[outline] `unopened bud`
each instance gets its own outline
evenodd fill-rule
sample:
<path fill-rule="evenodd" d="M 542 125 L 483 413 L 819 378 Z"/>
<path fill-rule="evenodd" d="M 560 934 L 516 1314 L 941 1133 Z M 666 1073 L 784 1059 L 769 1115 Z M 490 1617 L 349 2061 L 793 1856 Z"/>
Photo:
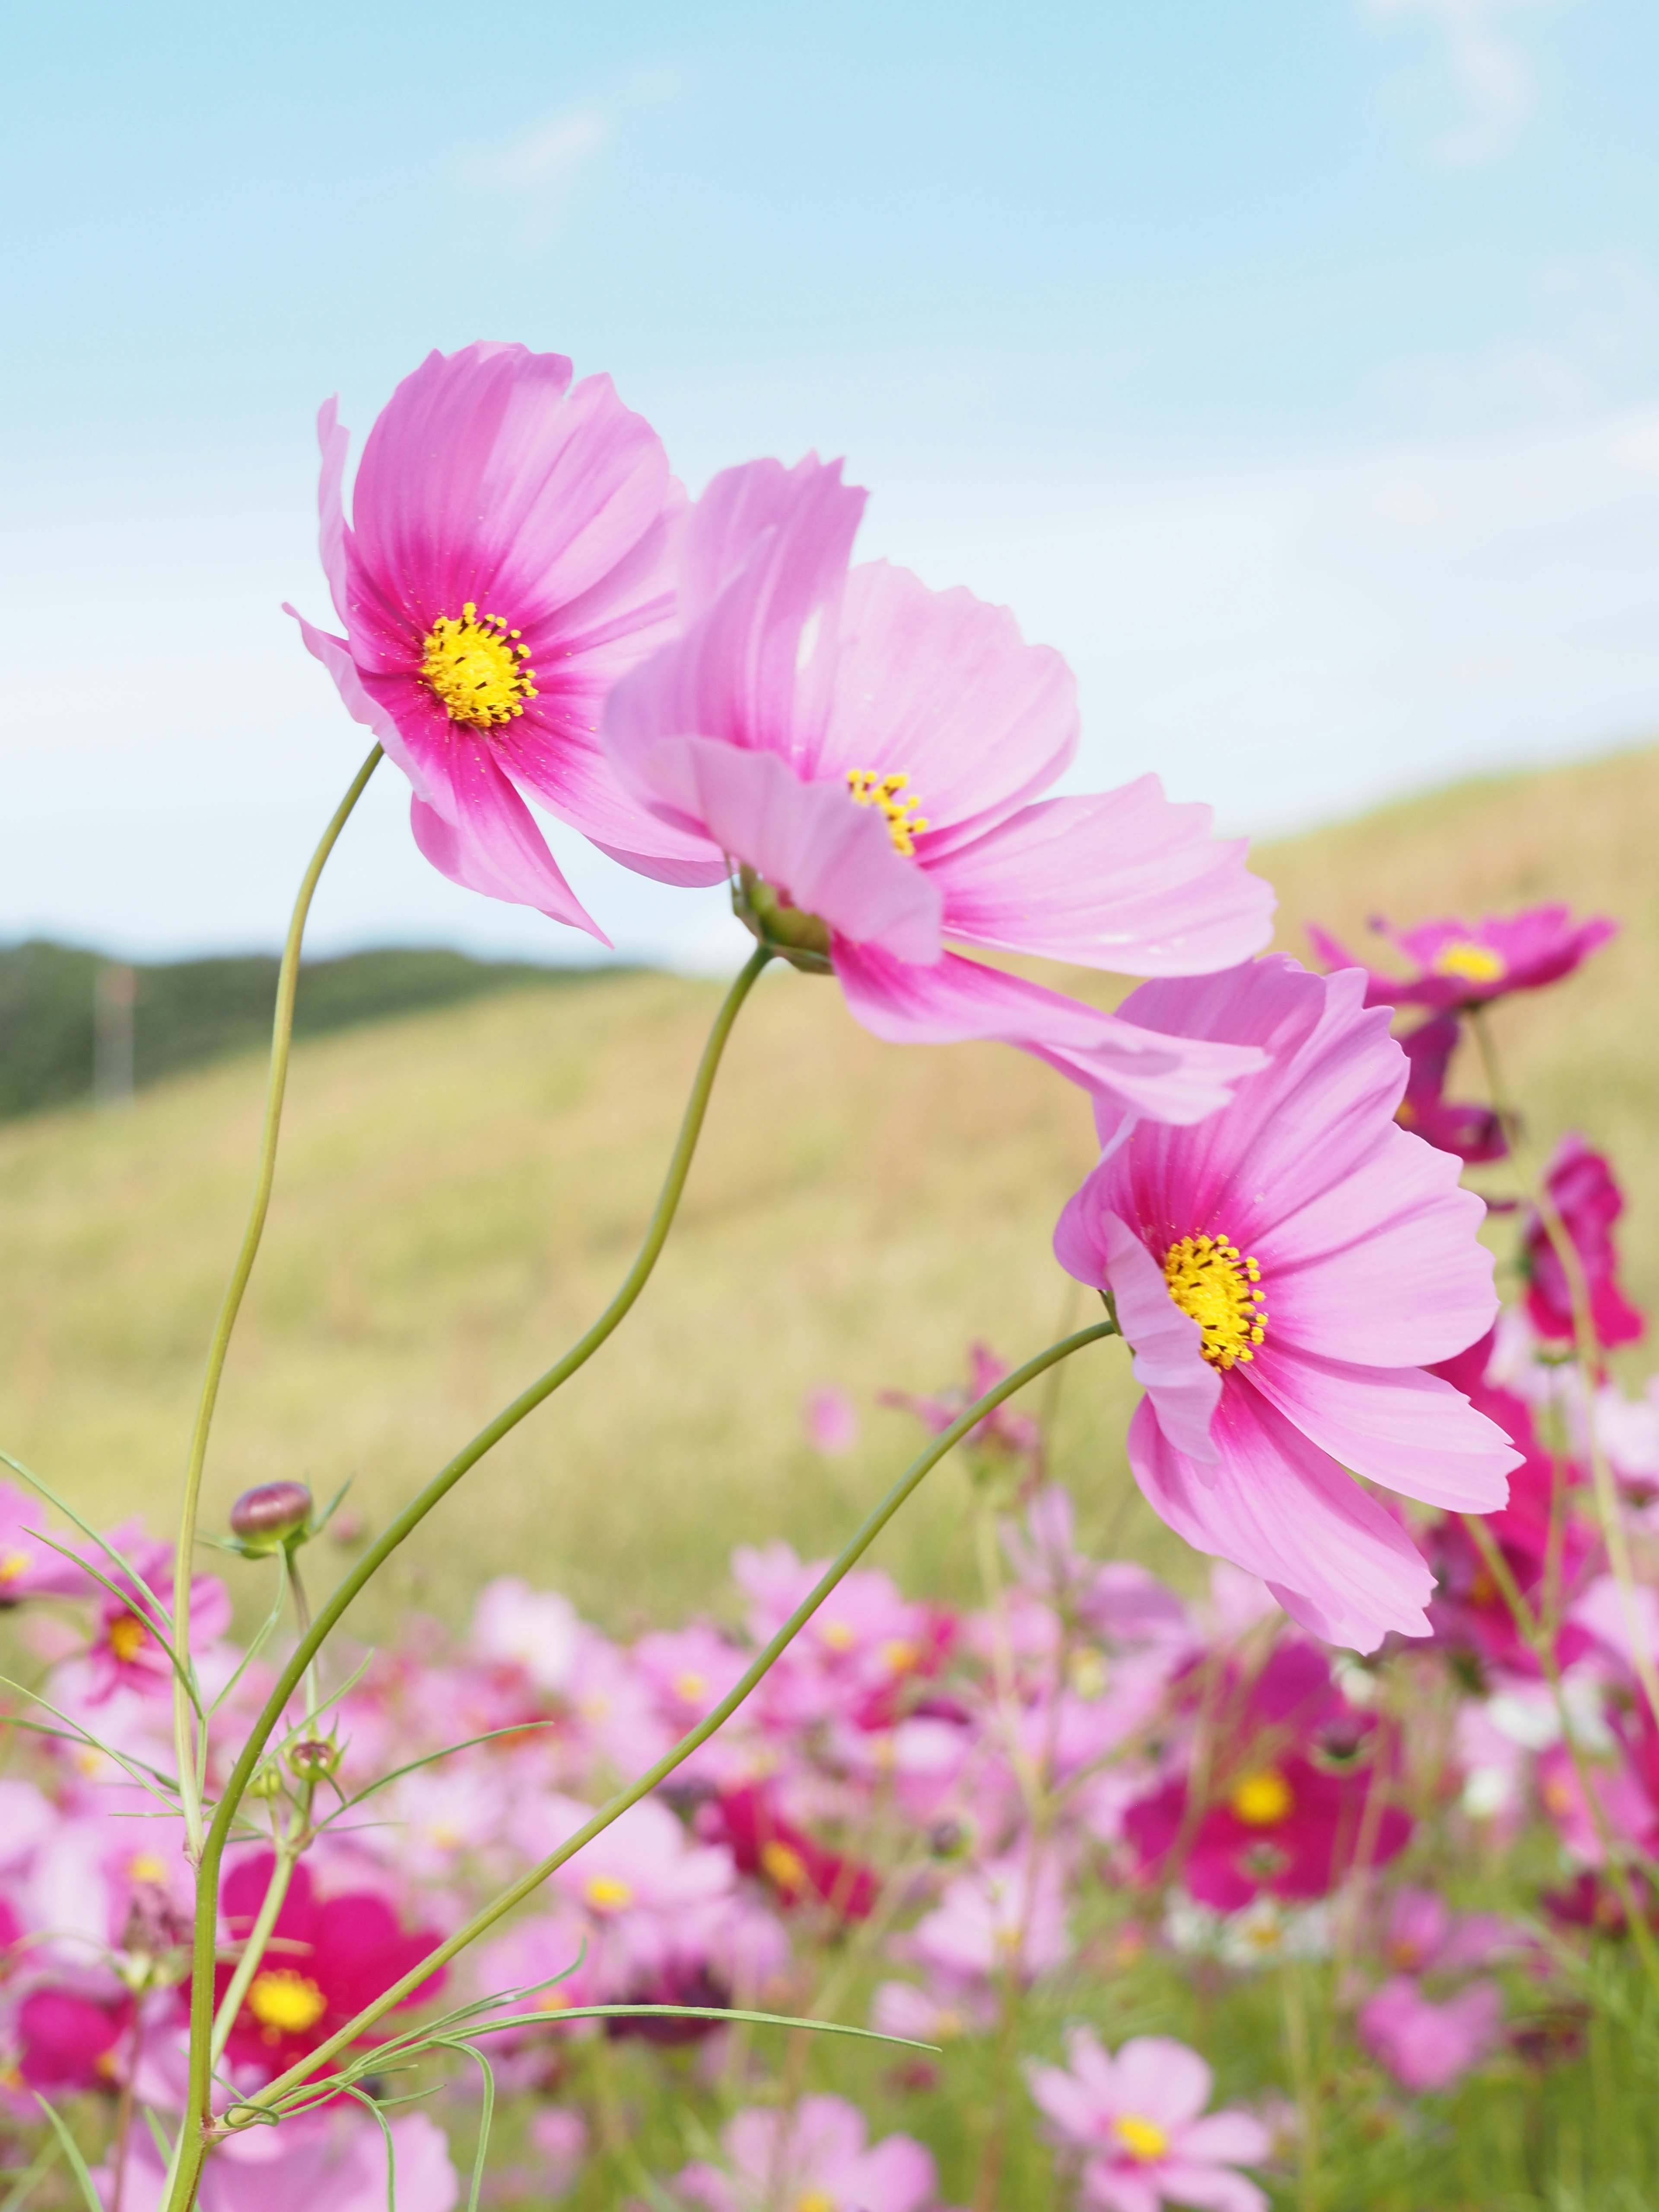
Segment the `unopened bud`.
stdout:
<path fill-rule="evenodd" d="M 258 1768 L 247 1785 L 247 1794 L 251 1796 L 262 1799 L 272 1799 L 280 1793 L 283 1786 L 281 1771 L 274 1761 L 267 1760 Z"/>
<path fill-rule="evenodd" d="M 338 1768 L 343 1756 L 342 1747 L 330 1737 L 297 1738 L 286 1747 L 284 1756 L 290 1770 L 296 1778 L 303 1782 L 314 1782 L 331 1777 Z"/>
<path fill-rule="evenodd" d="M 296 1480 L 281 1480 L 254 1486 L 237 1498 L 229 1515 L 230 1528 L 249 1553 L 267 1553 L 292 1540 L 308 1526 L 314 1502 L 307 1486 Z"/>

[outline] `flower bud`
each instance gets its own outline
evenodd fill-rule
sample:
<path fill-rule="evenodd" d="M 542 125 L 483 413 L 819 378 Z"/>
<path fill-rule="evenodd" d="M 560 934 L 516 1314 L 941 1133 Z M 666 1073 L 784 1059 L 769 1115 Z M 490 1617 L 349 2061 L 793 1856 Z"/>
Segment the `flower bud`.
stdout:
<path fill-rule="evenodd" d="M 280 1794 L 283 1786 L 281 1771 L 274 1760 L 265 1760 L 256 1771 L 247 1786 L 247 1796 L 260 1799 L 273 1799 Z"/>
<path fill-rule="evenodd" d="M 295 1739 L 286 1747 L 284 1756 L 290 1771 L 299 1781 L 313 1783 L 330 1778 L 337 1771 L 343 1757 L 343 1747 L 331 1737 L 303 1737 Z"/>
<path fill-rule="evenodd" d="M 294 1540 L 307 1529 L 313 1510 L 313 1496 L 307 1485 L 295 1480 L 280 1480 L 252 1487 L 237 1498 L 229 1515 L 230 1528 L 249 1553 L 264 1554 Z"/>

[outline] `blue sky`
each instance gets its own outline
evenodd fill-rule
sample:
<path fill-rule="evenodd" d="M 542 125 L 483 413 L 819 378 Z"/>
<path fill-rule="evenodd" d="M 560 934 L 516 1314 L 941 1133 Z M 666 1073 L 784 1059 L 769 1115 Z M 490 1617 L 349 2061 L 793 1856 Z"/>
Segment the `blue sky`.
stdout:
<path fill-rule="evenodd" d="M 502 5 L 483 16 L 433 7 L 60 8 L 9 16 L 0 380 L 0 577 L 24 675 L 0 714 L 8 800 L 0 825 L 0 935 L 40 928 L 152 953 L 274 941 L 303 857 L 360 754 L 360 741 L 277 606 L 326 607 L 312 542 L 314 407 L 331 390 L 357 431 L 428 347 L 513 336 L 605 369 L 657 425 L 688 483 L 756 453 L 841 452 L 872 492 L 865 547 L 1006 602 L 1079 669 L 1087 730 L 1074 786 L 1115 782 L 1151 766 L 1240 829 L 1294 826 L 1474 769 L 1562 757 L 1638 738 L 1659 726 L 1659 172 L 1651 149 L 1659 10 L 1633 0 L 1105 0 L 1083 6 Z M 568 957 L 582 949 L 552 924 L 454 891 L 413 854 L 396 776 L 382 771 L 319 901 L 319 944 L 428 939 Z M 716 899 L 665 895 L 555 838 L 585 894 L 627 951 L 718 963 L 732 943 Z"/>

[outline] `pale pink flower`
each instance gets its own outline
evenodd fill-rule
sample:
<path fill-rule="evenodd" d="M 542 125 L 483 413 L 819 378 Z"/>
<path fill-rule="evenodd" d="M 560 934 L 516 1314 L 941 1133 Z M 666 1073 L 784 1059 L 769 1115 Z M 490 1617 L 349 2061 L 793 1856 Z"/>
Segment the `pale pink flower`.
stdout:
<path fill-rule="evenodd" d="M 933 2159 L 922 2145 L 906 2135 L 894 2134 L 871 2146 L 864 2117 L 843 2098 L 823 2094 L 805 2096 L 791 2112 L 750 2109 L 738 2113 L 721 2133 L 725 2167 L 699 2160 L 682 2170 L 674 2185 L 681 2198 L 709 2212 L 777 2212 L 777 2208 L 811 2207 L 811 2212 L 922 2212 L 935 2203 L 937 2185 Z"/>
<path fill-rule="evenodd" d="M 670 526 L 684 501 L 654 432 L 620 403 L 607 376 L 573 383 L 571 362 L 514 345 L 477 343 L 447 357 L 435 352 L 401 383 L 370 431 L 356 475 L 351 524 L 344 520 L 342 482 L 349 439 L 330 400 L 319 415 L 321 559 L 343 637 L 300 623 L 306 644 L 332 675 L 349 713 L 369 728 L 410 781 L 413 835 L 426 859 L 457 883 L 499 899 L 527 904 L 604 939 L 555 863 L 522 791 L 627 866 L 672 883 L 713 883 L 725 873 L 700 842 L 666 827 L 627 794 L 600 753 L 597 735 L 603 701 L 613 681 L 672 633 Z"/>
<path fill-rule="evenodd" d="M 841 1456 L 855 1448 L 860 1431 L 857 1407 L 846 1391 L 833 1384 L 822 1384 L 809 1393 L 803 1404 L 803 1425 L 807 1439 L 815 1450 L 826 1456 Z"/>
<path fill-rule="evenodd" d="M 473 1650 L 483 1658 L 520 1668 L 538 1688 L 558 1692 L 567 1688 L 575 1662 L 581 1624 L 568 1600 L 556 1592 L 535 1590 L 520 1577 L 504 1576 L 490 1581 L 480 1593 L 474 1609 L 470 1639 Z"/>
<path fill-rule="evenodd" d="M 555 2106 L 538 2111 L 530 2121 L 526 2135 L 539 2160 L 535 2185 L 537 2193 L 556 2198 L 568 2193 L 575 2182 L 587 2152 L 587 2129 L 580 2114 L 567 2107 Z"/>
<path fill-rule="evenodd" d="M 41 1595 L 88 1597 L 97 1589 L 75 1561 L 41 1540 L 46 1517 L 43 1501 L 10 1483 L 0 1480 L 0 1607 Z M 103 1571 L 108 1565 L 100 1558 L 98 1563 Z"/>
<path fill-rule="evenodd" d="M 1072 1948 L 1066 1925 L 1065 1884 L 1052 1852 L 1032 1870 L 1029 1857 L 1008 1857 L 961 1873 L 946 1884 L 938 1906 L 921 1919 L 905 1942 L 906 1952 L 931 1971 L 960 1983 L 994 1980 L 1011 1972 L 1025 1983 L 1065 1961 Z"/>
<path fill-rule="evenodd" d="M 1431 2001 L 1414 1978 L 1403 1974 L 1390 1978 L 1361 2006 L 1356 2021 L 1361 2041 L 1404 2087 L 1414 2093 L 1447 2089 L 1491 2053 L 1498 2042 L 1503 2005 L 1500 1990 L 1491 1981 L 1473 1982 L 1443 2002 Z"/>
<path fill-rule="evenodd" d="M 385 2212 L 389 2200 L 386 2140 L 374 2118 L 357 2107 L 336 2107 L 283 2120 L 279 2127 L 252 2127 L 222 2142 L 211 2152 L 204 2171 L 198 2201 L 203 2212 L 292 2212 L 301 2204 L 325 2212 Z M 462 2193 L 442 2130 L 425 2113 L 406 2113 L 389 2118 L 398 2212 L 451 2212 Z M 165 2168 L 149 2128 L 142 2124 L 130 2130 L 120 2196 L 123 2212 L 157 2212 L 164 2193 Z M 114 2202 L 114 2174 L 106 2166 L 94 2175 L 106 2204 Z"/>
<path fill-rule="evenodd" d="M 1066 2067 L 1032 2064 L 1027 2069 L 1031 2093 L 1060 2142 L 1083 2157 L 1083 2201 L 1101 2212 L 1155 2212 L 1166 2202 L 1212 2212 L 1266 2212 L 1267 2199 L 1257 2185 L 1236 2169 L 1268 2157 L 1272 2145 L 1266 2127 L 1249 2113 L 1231 2108 L 1202 2117 L 1212 2089 L 1212 2070 L 1196 2052 L 1173 2039 L 1154 2036 L 1132 2038 L 1109 2056 L 1090 2029 L 1076 2027 L 1066 2035 Z"/>
<path fill-rule="evenodd" d="M 1504 1503 L 1506 1471 L 1520 1460 L 1508 1437 L 1445 1381 L 1423 1370 L 1480 1336 L 1496 1313 L 1490 1255 L 1476 1240 L 1483 1203 L 1457 1186 L 1458 1162 L 1407 1134 L 1394 1121 L 1406 1068 L 1383 1009 L 1364 1012 L 1359 975 L 1321 977 L 1277 955 L 1208 980 L 1146 984 L 1124 1004 L 1123 1018 L 1169 1031 L 1256 1042 L 1270 1057 L 1226 1109 L 1191 1131 L 1135 1121 L 1103 1100 L 1096 1103 L 1103 1158 L 1061 1213 L 1054 1249 L 1069 1273 L 1109 1293 L 1146 1395 L 1132 1419 L 1127 1445 L 1134 1476 L 1155 1511 L 1193 1545 L 1260 1575 L 1291 1614 L 1326 1640 L 1369 1651 L 1390 1631 L 1425 1636 L 1433 1577 L 1399 1521 L 1350 1478 L 1354 1474 L 1453 1512 L 1487 1512 Z"/>
<path fill-rule="evenodd" d="M 605 712 L 605 749 L 641 803 L 732 872 L 744 918 L 799 962 L 836 973 L 854 1016 L 878 1036 L 903 1042 L 994 1038 L 1023 1046 L 1072 1078 L 1149 1113 L 1190 1121 L 1217 1108 L 1253 1058 L 1249 1047 L 1148 1036 L 1091 1007 L 945 950 L 947 940 L 1141 974 L 1182 974 L 1227 966 L 1265 941 L 1272 895 L 1243 868 L 1243 847 L 1211 842 L 1207 809 L 1170 805 L 1153 776 L 1111 794 L 1036 800 L 1070 761 L 1078 738 L 1073 680 L 1057 653 L 1024 643 L 1011 616 L 958 590 L 938 594 L 884 562 L 848 567 L 865 495 L 811 456 L 792 471 L 764 460 L 717 476 L 694 508 L 678 544 L 680 638 L 617 685 Z"/>

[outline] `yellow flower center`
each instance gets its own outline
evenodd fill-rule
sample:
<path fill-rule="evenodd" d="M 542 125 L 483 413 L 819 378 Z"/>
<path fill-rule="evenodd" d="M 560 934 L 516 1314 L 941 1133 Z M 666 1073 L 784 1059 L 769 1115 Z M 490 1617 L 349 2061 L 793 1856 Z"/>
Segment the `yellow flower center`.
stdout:
<path fill-rule="evenodd" d="M 248 1991 L 247 2006 L 271 2040 L 284 2033 L 302 2033 L 314 2026 L 327 2008 L 327 2001 L 316 1983 L 288 1967 L 265 1970 L 256 1976 Z"/>
<path fill-rule="evenodd" d="M 806 2191 L 795 2201 L 792 2212 L 837 2212 L 833 2198 L 823 2191 L 813 2189 Z"/>
<path fill-rule="evenodd" d="M 527 647 L 498 615 L 479 614 L 475 603 L 467 601 L 459 619 L 440 615 L 426 636 L 420 677 L 446 709 L 451 720 L 481 728 L 502 724 L 522 714 L 526 700 L 537 696 Z"/>
<path fill-rule="evenodd" d="M 1261 1271 L 1255 1258 L 1243 1256 L 1230 1239 L 1202 1234 L 1185 1237 L 1168 1249 L 1163 1271 L 1170 1299 L 1200 1327 L 1204 1359 L 1227 1370 L 1237 1361 L 1249 1362 L 1264 1338 L 1267 1311 L 1258 1284 Z"/>
<path fill-rule="evenodd" d="M 1507 969 L 1503 957 L 1490 947 L 1470 940 L 1454 940 L 1443 946 L 1434 957 L 1431 971 L 1438 975 L 1482 983 L 1496 981 L 1503 977 Z"/>
<path fill-rule="evenodd" d="M 920 1648 L 915 1642 L 906 1639 L 891 1639 L 884 1643 L 880 1648 L 880 1656 L 888 1671 L 895 1674 L 901 1674 L 908 1672 L 916 1666 L 921 1656 Z"/>
<path fill-rule="evenodd" d="M 1163 2158 L 1168 2151 L 1169 2139 L 1165 2130 L 1151 2120 L 1133 2113 L 1115 2117 L 1111 2124 L 1113 2131 L 1131 2157 L 1139 2162 L 1151 2162 Z"/>
<path fill-rule="evenodd" d="M 844 1652 L 853 1648 L 857 1640 L 855 1630 L 845 1620 L 833 1620 L 823 1624 L 819 1632 L 821 1641 L 833 1650 Z"/>
<path fill-rule="evenodd" d="M 1270 1767 L 1247 1774 L 1235 1786 L 1229 1802 L 1236 1816 L 1248 1826 L 1266 1827 L 1278 1825 L 1288 1817 L 1294 1807 L 1293 1795 L 1283 1775 Z"/>
<path fill-rule="evenodd" d="M 0 1587 L 8 1584 L 18 1579 L 27 1571 L 32 1563 L 31 1555 L 21 1551 L 9 1550 L 0 1554 Z"/>
<path fill-rule="evenodd" d="M 675 1695 L 684 1702 L 695 1705 L 702 1701 L 707 1693 L 708 1686 L 707 1678 L 701 1673 L 688 1669 L 675 1677 L 672 1686 Z"/>
<path fill-rule="evenodd" d="M 136 1883 L 142 1882 L 158 1884 L 166 1881 L 167 1869 L 161 1859 L 154 1854 L 140 1853 L 131 1860 L 127 1869 L 129 1879 Z"/>
<path fill-rule="evenodd" d="M 898 853 L 906 857 L 914 856 L 915 837 L 927 830 L 929 823 L 915 811 L 920 803 L 915 797 L 902 796 L 910 779 L 903 772 L 882 775 L 872 769 L 856 769 L 847 771 L 848 787 L 855 805 L 879 807 L 887 820 L 891 842 Z"/>
<path fill-rule="evenodd" d="M 108 1632 L 109 1646 L 116 1659 L 125 1664 L 135 1661 L 148 1639 L 149 1632 L 142 1621 L 131 1613 L 123 1613 L 113 1620 Z"/>
<path fill-rule="evenodd" d="M 776 1887 L 787 1895 L 796 1894 L 806 1887 L 808 1881 L 807 1869 L 800 1854 L 787 1844 L 773 1838 L 763 1845 L 759 1855 L 762 1869 Z"/>
<path fill-rule="evenodd" d="M 635 1893 L 633 1886 L 623 1879 L 614 1875 L 598 1874 L 589 1876 L 584 1885 L 583 1893 L 588 1905 L 597 1912 L 608 1913 L 625 1910 L 632 1904 Z"/>

